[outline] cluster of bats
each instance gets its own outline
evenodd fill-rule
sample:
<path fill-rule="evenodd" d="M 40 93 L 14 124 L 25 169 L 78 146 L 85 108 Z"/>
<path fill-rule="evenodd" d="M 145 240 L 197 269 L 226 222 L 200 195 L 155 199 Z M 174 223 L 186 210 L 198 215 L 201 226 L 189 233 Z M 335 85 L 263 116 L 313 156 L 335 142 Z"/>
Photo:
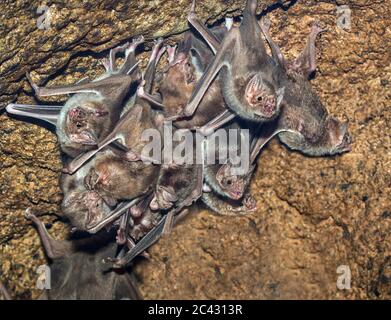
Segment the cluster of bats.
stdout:
<path fill-rule="evenodd" d="M 169 233 L 173 225 L 187 213 L 187 208 L 199 199 L 214 211 L 224 215 L 240 215 L 256 210 L 255 200 L 248 194 L 248 187 L 255 168 L 257 157 L 268 141 L 277 135 L 282 143 L 290 148 L 311 156 L 333 155 L 350 151 L 351 140 L 347 123 L 342 123 L 330 115 L 311 86 L 309 80 L 316 68 L 315 42 L 318 34 L 325 30 L 313 24 L 308 42 L 301 54 L 293 61 L 286 60 L 280 49 L 269 34 L 270 21 L 264 18 L 259 22 L 256 17 L 257 0 L 248 0 L 241 21 L 237 23 L 227 18 L 224 26 L 207 28 L 196 17 L 194 0 L 188 18 L 191 27 L 177 47 L 165 46 L 162 39 L 156 40 L 145 72 L 140 71 L 135 51 L 144 41 L 143 36 L 111 50 L 108 59 L 102 60 L 106 73 L 94 81 L 84 79 L 74 85 L 54 88 L 39 87 L 27 76 L 38 97 L 73 94 L 63 106 L 38 106 L 11 104 L 6 108 L 9 114 L 40 119 L 54 125 L 65 161 L 61 182 L 63 192 L 62 213 L 78 233 L 83 232 L 79 239 L 71 241 L 57 241 L 50 237 L 44 225 L 29 209 L 25 215 L 35 223 L 48 256 L 52 260 L 53 288 L 42 298 L 63 299 L 136 299 L 139 295 L 127 268 L 135 257 L 141 254 L 163 234 Z M 176 130 L 187 129 L 207 136 L 216 129 L 227 130 L 245 128 L 250 132 L 250 165 L 248 171 L 241 175 L 234 174 L 233 165 L 229 158 L 225 163 L 207 164 L 159 164 L 143 159 L 142 151 L 146 144 L 141 137 L 144 130 L 153 128 L 162 133 L 164 122 L 171 120 Z M 168 61 L 164 69 L 157 70 L 158 63 L 167 52 Z M 117 67 L 119 54 L 125 56 L 122 65 Z M 267 52 L 263 36 L 271 50 L 271 57 Z"/>

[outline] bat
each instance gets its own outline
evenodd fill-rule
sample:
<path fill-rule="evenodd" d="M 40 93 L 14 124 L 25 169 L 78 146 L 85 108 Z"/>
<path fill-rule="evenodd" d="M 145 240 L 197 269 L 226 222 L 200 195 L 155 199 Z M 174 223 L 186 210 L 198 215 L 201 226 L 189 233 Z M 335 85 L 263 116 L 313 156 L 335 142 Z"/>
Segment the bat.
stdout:
<path fill-rule="evenodd" d="M 71 157 L 75 157 L 86 151 L 94 149 L 113 129 L 121 114 L 123 103 L 133 83 L 138 82 L 140 77 L 135 56 L 135 49 L 145 40 L 141 37 L 135 39 L 132 43 L 110 50 L 110 60 L 103 60 L 106 71 L 104 75 L 91 82 L 83 80 L 74 85 L 52 88 L 38 87 L 27 73 L 27 78 L 38 97 L 74 94 L 67 101 L 64 106 L 37 106 L 13 104 L 8 105 L 6 109 L 10 114 L 43 120 L 56 127 L 56 131 L 62 151 Z M 120 68 L 116 68 L 115 63 L 116 54 L 121 52 L 125 52 L 125 61 Z"/>
<path fill-rule="evenodd" d="M 261 37 L 261 29 L 256 18 L 257 0 L 248 0 L 243 15 L 243 19 L 240 27 L 232 26 L 220 45 L 211 35 L 210 31 L 200 23 L 194 23 L 195 0 L 188 19 L 216 53 L 216 55 L 198 83 L 189 101 L 184 110 L 184 115 L 189 116 L 193 115 L 215 78 L 219 75 L 219 81 L 224 99 L 229 109 L 239 117 L 256 122 L 261 123 L 273 120 L 278 116 L 284 94 L 284 84 L 281 78 L 283 70 L 266 52 L 265 46 Z"/>
<path fill-rule="evenodd" d="M 189 117 L 183 117 L 183 111 L 196 86 L 196 82 L 200 79 L 213 57 L 213 53 L 202 40 L 198 39 L 192 32 L 187 32 L 183 41 L 179 43 L 178 50 L 174 47 L 169 47 L 167 50 L 169 54 L 169 64 L 167 69 L 160 84 L 159 89 L 162 99 L 163 113 L 166 119 L 174 121 L 174 125 L 178 128 L 196 129 L 205 135 L 233 119 L 234 115 L 228 111 L 223 99 L 218 81 L 214 81 L 209 88 L 201 102 L 199 107 L 195 113 Z M 218 27 L 211 30 L 212 35 L 221 41 L 227 31 L 225 28 Z"/>
<path fill-rule="evenodd" d="M 148 193 L 156 183 L 160 167 L 153 164 L 140 161 L 127 161 L 121 156 L 109 149 L 97 153 L 93 161 L 95 163 L 86 176 L 84 181 L 88 190 L 95 191 L 111 206 L 115 206 L 119 201 L 130 200 L 140 197 Z"/>
<path fill-rule="evenodd" d="M 164 229 L 164 234 L 170 233 L 172 227 L 174 215 L 178 214 L 185 208 L 190 206 L 200 198 L 202 194 L 203 176 L 203 165 L 198 163 L 197 162 L 197 155 L 194 151 L 196 146 L 196 140 L 193 133 L 193 150 L 192 159 L 180 159 L 175 157 L 172 159 L 172 163 L 162 165 L 160 169 L 159 176 L 155 189 L 153 198 L 150 204 L 150 208 L 153 210 L 169 210 Z M 174 146 L 180 143 L 179 141 L 175 141 Z M 182 130 L 178 129 L 178 133 Z"/>
<path fill-rule="evenodd" d="M 26 218 L 32 221 L 35 225 L 39 234 L 46 253 L 48 257 L 52 262 L 50 266 L 51 276 L 51 289 L 47 290 L 41 295 L 40 300 L 133 300 L 140 299 L 140 295 L 136 286 L 134 277 L 126 269 L 120 270 L 114 270 L 106 267 L 101 261 L 108 255 L 116 252 L 116 244 L 111 242 L 111 238 L 109 234 L 105 232 L 92 236 L 71 241 L 61 241 L 53 239 L 49 234 L 44 224 L 28 209 L 26 212 Z"/>
<path fill-rule="evenodd" d="M 129 265 L 136 257 L 142 254 L 151 246 L 159 240 L 164 233 L 165 226 L 168 224 L 167 219 L 170 219 L 169 215 L 163 215 L 159 222 L 145 235 L 123 256 L 119 258 L 115 259 L 106 259 L 105 262 L 109 265 L 115 267 L 122 268 Z M 186 216 L 190 212 L 186 209 L 181 212 L 177 210 L 172 216 L 172 221 L 169 225 L 173 226 Z"/>
<path fill-rule="evenodd" d="M 150 104 L 143 98 L 138 97 L 134 106 L 123 115 L 110 133 L 98 144 L 98 148 L 80 155 L 67 165 L 64 169 L 65 173 L 73 174 L 88 161 L 96 155 L 101 150 L 110 145 L 114 145 L 123 150 L 125 154 L 123 158 L 131 162 L 136 162 L 141 160 L 145 160 L 156 163 L 156 159 L 149 158 L 141 153 L 148 142 L 142 139 L 145 130 L 159 129 L 159 117 L 153 112 Z M 144 91 L 151 92 L 156 67 L 158 60 L 161 56 L 163 40 L 159 38 L 154 47 L 147 68 L 145 72 L 144 79 L 138 90 L 143 92 L 142 96 L 146 95 Z"/>
<path fill-rule="evenodd" d="M 61 206 L 62 215 L 70 221 L 71 225 L 79 230 L 89 230 L 99 222 L 108 217 L 111 213 L 115 204 L 110 205 L 94 190 L 87 189 L 85 185 L 85 180 L 94 166 L 94 160 L 86 165 L 74 175 L 62 174 L 60 180 L 60 184 L 64 197 Z"/>
<path fill-rule="evenodd" d="M 242 144 L 246 138 L 241 128 L 248 128 L 249 132 L 248 139 L 249 146 L 256 139 L 259 128 L 251 123 L 238 119 L 221 128 L 226 131 L 226 136 L 229 137 L 230 130 L 235 130 L 237 134 L 235 141 L 230 140 L 227 146 L 219 144 L 217 149 L 215 144 L 206 144 L 206 154 L 209 158 L 210 154 L 214 154 L 213 163 L 209 163 L 209 159 L 205 158 L 204 175 L 205 184 L 215 193 L 220 197 L 237 201 L 243 198 L 247 190 L 254 172 L 255 170 L 255 164 L 250 161 L 248 170 L 239 175 L 234 170 L 239 164 L 234 165 L 232 160 L 230 157 L 231 151 L 235 151 L 234 154 L 238 156 L 242 154 L 245 150 L 241 151 L 245 146 Z M 225 158 L 221 159 L 221 154 Z M 241 159 L 243 165 L 244 159 Z M 233 148 L 236 150 L 229 150 Z"/>
<path fill-rule="evenodd" d="M 271 49 L 273 57 L 286 72 L 285 81 L 285 93 L 279 117 L 275 120 L 262 126 L 258 140 L 253 144 L 250 158 L 253 165 L 259 153 L 270 140 L 277 135 L 282 142 L 291 149 L 299 151 L 310 156 L 318 156 L 333 155 L 350 151 L 352 139 L 348 131 L 348 122 L 343 123 L 329 114 L 316 93 L 312 88 L 308 79 L 316 69 L 316 51 L 315 42 L 318 35 L 325 30 L 316 23 L 312 26 L 310 35 L 306 46 L 302 53 L 293 62 L 287 62 L 278 46 L 273 40 L 269 32 L 270 21 L 264 17 L 260 24 L 261 29 L 265 36 Z M 226 172 L 230 172 L 232 167 L 228 164 L 224 164 L 219 170 L 218 175 L 222 175 Z"/>
<path fill-rule="evenodd" d="M 275 122 L 274 131 L 270 131 L 273 137 L 277 132 L 281 141 L 291 149 L 299 151 L 306 155 L 315 156 L 333 155 L 351 151 L 351 147 L 352 139 L 348 131 L 348 122 L 341 123 L 338 119 L 330 115 L 325 107 L 322 103 L 308 80 L 309 76 L 316 70 L 316 50 L 315 43 L 317 35 L 325 30 L 316 23 L 312 26 L 310 35 L 306 46 L 302 53 L 292 62 L 286 62 L 278 46 L 272 39 L 269 33 L 270 21 L 264 19 L 262 23 L 262 29 L 268 42 L 280 64 L 288 71 L 285 94 L 281 114 L 277 121 Z"/>
<path fill-rule="evenodd" d="M 85 165 L 73 175 L 62 174 L 60 180 L 60 184 L 64 197 L 61 206 L 62 215 L 67 219 L 75 229 L 92 233 L 96 233 L 106 226 L 118 220 L 124 213 L 128 209 L 139 202 L 140 198 L 144 197 L 144 192 L 148 187 L 145 188 L 139 184 L 137 189 L 132 189 L 132 186 L 127 179 L 132 179 L 137 170 L 138 166 L 133 167 L 133 171 L 126 171 L 127 161 L 119 161 L 119 156 L 109 148 L 100 152 L 97 157 Z M 119 172 L 115 167 L 117 164 L 125 175 L 120 177 L 123 184 L 113 184 L 111 179 L 116 179 Z M 110 175 L 105 175 L 105 179 L 99 181 L 97 174 L 104 175 L 106 168 L 111 168 Z M 121 197 L 126 198 L 130 198 L 129 201 L 119 201 Z M 142 195 L 138 197 L 137 190 Z M 135 181 L 144 181 L 139 179 Z"/>

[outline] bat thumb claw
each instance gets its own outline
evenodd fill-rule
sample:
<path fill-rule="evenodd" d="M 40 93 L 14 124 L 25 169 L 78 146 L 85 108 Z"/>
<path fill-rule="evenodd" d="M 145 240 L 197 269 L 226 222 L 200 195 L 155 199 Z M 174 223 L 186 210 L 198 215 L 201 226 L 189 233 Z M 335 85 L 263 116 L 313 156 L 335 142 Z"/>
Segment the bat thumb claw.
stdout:
<path fill-rule="evenodd" d="M 34 214 L 32 212 L 31 208 L 27 208 L 25 211 L 25 214 L 24 215 L 26 219 L 31 220 L 33 218 Z"/>

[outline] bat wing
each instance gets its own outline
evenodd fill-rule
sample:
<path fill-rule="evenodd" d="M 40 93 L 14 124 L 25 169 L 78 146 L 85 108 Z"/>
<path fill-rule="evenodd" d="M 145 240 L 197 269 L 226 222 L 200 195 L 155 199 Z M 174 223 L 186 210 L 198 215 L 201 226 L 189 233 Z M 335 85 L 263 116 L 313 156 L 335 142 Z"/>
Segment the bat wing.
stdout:
<path fill-rule="evenodd" d="M 38 119 L 46 122 L 52 125 L 56 126 L 60 114 L 63 106 L 36 105 L 9 104 L 6 108 L 6 110 L 9 114 L 31 118 Z"/>

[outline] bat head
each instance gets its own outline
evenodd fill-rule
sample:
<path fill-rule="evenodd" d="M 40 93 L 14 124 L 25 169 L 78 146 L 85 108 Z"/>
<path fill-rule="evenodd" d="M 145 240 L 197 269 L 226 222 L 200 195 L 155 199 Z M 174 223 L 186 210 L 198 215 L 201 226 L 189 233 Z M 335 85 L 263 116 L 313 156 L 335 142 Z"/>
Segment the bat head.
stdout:
<path fill-rule="evenodd" d="M 341 123 L 338 119 L 333 117 L 329 117 L 326 121 L 326 132 L 329 146 L 330 154 L 333 155 L 351 151 L 352 139 L 348 131 L 348 122 Z"/>
<path fill-rule="evenodd" d="M 193 84 L 195 81 L 195 71 L 194 67 L 191 62 L 189 55 L 181 53 L 177 55 L 174 63 L 170 67 L 167 72 L 166 79 L 171 83 L 175 83 L 184 85 L 188 86 Z"/>
<path fill-rule="evenodd" d="M 97 145 L 97 140 L 101 133 L 103 124 L 109 115 L 109 113 L 102 104 L 95 101 L 88 101 L 88 100 L 81 103 L 77 103 L 69 109 L 66 119 L 66 130 L 71 140 L 76 143 L 84 145 Z"/>
<path fill-rule="evenodd" d="M 194 89 L 196 78 L 195 69 L 191 62 L 190 58 L 181 52 L 176 59 L 168 68 L 159 90 L 163 98 L 163 103 L 166 107 L 165 112 L 165 117 L 171 117 L 180 114 L 187 103 Z"/>
<path fill-rule="evenodd" d="M 134 240 L 138 241 L 143 237 L 151 230 L 156 226 L 157 226 L 161 218 L 161 214 L 160 211 L 155 212 L 153 211 L 149 208 L 147 208 L 139 218 L 133 219 L 134 224 L 131 229 L 130 227 L 129 234 Z"/>
<path fill-rule="evenodd" d="M 158 185 L 155 192 L 155 196 L 151 203 L 151 209 L 156 210 L 167 210 L 173 207 L 174 203 L 178 201 L 178 198 L 173 187 L 169 186 L 164 186 Z"/>
<path fill-rule="evenodd" d="M 231 199 L 236 200 L 240 200 L 244 195 L 248 187 L 251 180 L 252 174 L 256 166 L 251 166 L 248 172 L 244 175 L 234 175 L 231 170 L 233 165 L 227 164 L 221 167 L 216 174 L 216 178 L 222 191 Z"/>
<path fill-rule="evenodd" d="M 284 92 L 284 89 L 276 90 L 274 88 L 269 82 L 263 79 L 261 74 L 257 73 L 251 78 L 246 87 L 244 97 L 246 103 L 249 109 L 256 117 L 265 121 L 271 120 L 276 117 L 279 113 L 282 100 Z"/>
<path fill-rule="evenodd" d="M 73 156 L 75 155 L 67 151 L 67 148 L 71 150 L 82 151 L 86 151 L 91 149 L 97 145 L 99 139 L 107 133 L 108 125 L 111 123 L 110 118 L 110 113 L 102 98 L 96 95 L 75 95 L 69 99 L 64 107 L 64 111 L 60 116 L 59 126 L 57 130 L 60 142 L 65 152 Z"/>
<path fill-rule="evenodd" d="M 81 190 L 83 191 L 78 190 L 70 193 L 64 198 L 62 205 L 62 210 L 64 214 L 70 221 L 73 226 L 80 230 L 87 230 L 91 228 L 106 217 L 108 216 L 111 210 L 110 208 L 104 201 L 97 192 L 93 191 Z"/>

